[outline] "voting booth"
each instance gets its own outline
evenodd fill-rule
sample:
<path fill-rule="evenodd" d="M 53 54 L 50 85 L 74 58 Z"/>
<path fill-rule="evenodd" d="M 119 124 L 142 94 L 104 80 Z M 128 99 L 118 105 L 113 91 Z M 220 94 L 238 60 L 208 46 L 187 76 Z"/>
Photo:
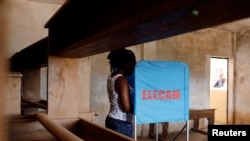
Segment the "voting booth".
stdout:
<path fill-rule="evenodd" d="M 170 61 L 158 61 L 144 60 L 137 63 L 135 69 L 135 78 L 134 82 L 135 92 L 134 102 L 135 106 L 134 108 L 135 114 L 135 127 L 137 123 L 138 124 L 152 123 L 173 122 L 177 122 L 186 121 L 187 125 L 189 124 L 189 72 L 188 65 L 182 62 Z M 187 137 L 188 135 L 188 129 L 187 131 Z"/>

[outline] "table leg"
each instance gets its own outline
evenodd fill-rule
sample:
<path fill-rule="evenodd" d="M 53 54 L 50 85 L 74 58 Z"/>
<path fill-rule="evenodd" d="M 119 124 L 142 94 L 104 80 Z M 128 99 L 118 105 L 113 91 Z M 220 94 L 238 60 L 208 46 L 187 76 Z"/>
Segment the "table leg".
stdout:
<path fill-rule="evenodd" d="M 156 135 L 155 130 L 155 124 L 154 123 L 150 123 L 149 126 L 149 131 L 148 136 L 151 138 L 155 138 Z"/>
<path fill-rule="evenodd" d="M 208 123 L 209 125 L 213 125 L 214 123 L 214 118 L 206 118 L 208 119 Z"/>
<path fill-rule="evenodd" d="M 193 125 L 193 128 L 198 129 L 199 129 L 199 119 L 194 119 L 193 123 L 194 121 Z"/>
<path fill-rule="evenodd" d="M 162 135 L 160 139 L 160 141 L 166 141 L 170 138 L 168 138 L 168 133 L 169 123 L 168 122 L 164 122 L 163 124 L 162 122 Z"/>

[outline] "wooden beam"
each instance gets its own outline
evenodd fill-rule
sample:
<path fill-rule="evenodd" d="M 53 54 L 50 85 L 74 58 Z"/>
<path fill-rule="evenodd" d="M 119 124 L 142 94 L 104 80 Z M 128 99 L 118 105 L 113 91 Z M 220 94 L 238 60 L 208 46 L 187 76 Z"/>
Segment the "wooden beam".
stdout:
<path fill-rule="evenodd" d="M 65 128 L 61 126 L 56 123 L 46 115 L 43 113 L 36 113 L 36 115 L 35 115 L 38 121 L 53 135 L 59 140 L 62 141 L 84 141 L 84 140 L 75 135 L 71 132 Z"/>
<path fill-rule="evenodd" d="M 79 134 L 80 134 L 79 136 L 85 140 L 98 141 L 105 139 L 105 140 L 110 141 L 135 141 L 134 139 L 124 135 L 112 130 L 101 126 L 94 123 L 81 118 L 80 119 L 78 124 Z"/>
<path fill-rule="evenodd" d="M 10 59 L 10 71 L 16 72 L 20 72 L 22 69 L 27 68 L 36 67 L 41 68 L 39 67 L 47 66 L 48 62 L 47 64 L 48 58 L 47 60 L 48 44 L 48 37 L 46 37 L 34 43 L 20 51 L 14 54 Z"/>
<path fill-rule="evenodd" d="M 26 99 L 27 98 L 21 98 L 21 101 L 36 107 L 41 108 L 47 110 L 47 105 L 34 101 Z"/>
<path fill-rule="evenodd" d="M 64 5 L 51 20 L 44 26 L 49 29 L 49 52 L 54 55 L 69 57 L 85 57 L 101 53 L 115 49 L 122 48 L 134 45 L 161 39 L 209 27 L 249 17 L 250 15 L 249 9 L 250 5 L 249 0 L 243 0 L 239 2 L 234 0 L 202 0 L 184 0 L 180 2 L 175 0 L 137 0 L 139 1 L 126 0 L 117 2 L 110 0 L 114 3 L 108 6 L 106 0 L 105 2 L 97 0 L 91 2 L 89 1 L 79 2 L 79 3 L 73 0 Z M 98 4 L 103 4 L 103 6 L 98 6 Z"/>
<path fill-rule="evenodd" d="M 191 7 L 195 0 L 187 0 L 180 2 L 173 0 L 166 1 L 164 0 L 141 0 L 135 1 L 129 0 L 125 0 L 117 2 L 110 0 L 114 3 L 111 4 L 106 1 L 95 0 L 94 3 L 91 1 L 78 2 L 78 4 L 74 1 L 66 3 L 63 7 L 45 26 L 45 27 L 49 28 L 49 50 L 51 54 L 56 55 L 62 50 L 71 46 L 70 48 L 73 48 L 79 45 L 78 43 L 87 45 L 96 42 L 101 39 L 110 39 L 109 36 L 112 35 L 116 36 L 123 32 L 128 33 L 136 26 L 143 23 L 148 21 L 159 17 L 164 14 L 169 12 L 187 7 Z M 107 40 L 107 44 L 111 41 Z M 64 52 L 68 52 L 67 48 Z M 129 37 L 127 34 L 125 37 Z M 119 43 L 117 46 L 119 47 Z"/>

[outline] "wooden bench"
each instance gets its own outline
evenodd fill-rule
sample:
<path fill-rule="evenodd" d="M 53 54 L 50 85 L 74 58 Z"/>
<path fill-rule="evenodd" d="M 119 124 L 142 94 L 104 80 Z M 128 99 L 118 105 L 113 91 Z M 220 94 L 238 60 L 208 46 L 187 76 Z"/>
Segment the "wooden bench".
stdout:
<path fill-rule="evenodd" d="M 190 113 L 189 118 L 190 120 L 194 120 L 193 124 L 193 128 L 190 128 L 194 131 L 201 132 L 199 133 L 207 134 L 207 132 L 200 130 L 199 125 L 199 120 L 203 118 L 207 118 L 208 122 L 209 125 L 213 125 L 214 124 L 215 110 L 216 109 L 190 109 Z"/>
<path fill-rule="evenodd" d="M 190 109 L 189 112 L 189 120 L 193 120 L 193 128 L 190 129 L 192 130 L 203 134 L 207 134 L 208 133 L 204 131 L 199 128 L 199 120 L 203 118 L 207 118 L 208 120 L 208 124 L 214 125 L 215 109 Z M 160 139 L 162 141 L 167 141 L 169 139 L 169 135 L 168 131 L 169 127 L 169 122 L 164 122 L 162 128 L 162 135 Z M 154 125 L 155 124 L 150 124 L 149 133 L 149 137 L 153 138 L 155 136 Z M 180 134 L 178 133 L 176 137 L 175 138 Z M 185 128 L 187 127 L 185 126 L 184 126 Z M 179 131 L 182 132 L 182 131 L 183 130 Z"/>

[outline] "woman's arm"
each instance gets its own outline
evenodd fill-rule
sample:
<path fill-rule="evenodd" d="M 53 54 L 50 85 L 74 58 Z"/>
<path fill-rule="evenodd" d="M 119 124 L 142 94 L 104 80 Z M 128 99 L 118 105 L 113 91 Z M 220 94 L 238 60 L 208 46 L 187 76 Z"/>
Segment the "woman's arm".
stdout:
<path fill-rule="evenodd" d="M 129 84 L 126 78 L 124 77 L 118 77 L 116 80 L 115 85 L 115 89 L 118 94 L 119 94 L 121 101 L 122 107 L 125 112 L 131 112 L 132 107 L 131 109 L 131 107 L 129 95 Z"/>

